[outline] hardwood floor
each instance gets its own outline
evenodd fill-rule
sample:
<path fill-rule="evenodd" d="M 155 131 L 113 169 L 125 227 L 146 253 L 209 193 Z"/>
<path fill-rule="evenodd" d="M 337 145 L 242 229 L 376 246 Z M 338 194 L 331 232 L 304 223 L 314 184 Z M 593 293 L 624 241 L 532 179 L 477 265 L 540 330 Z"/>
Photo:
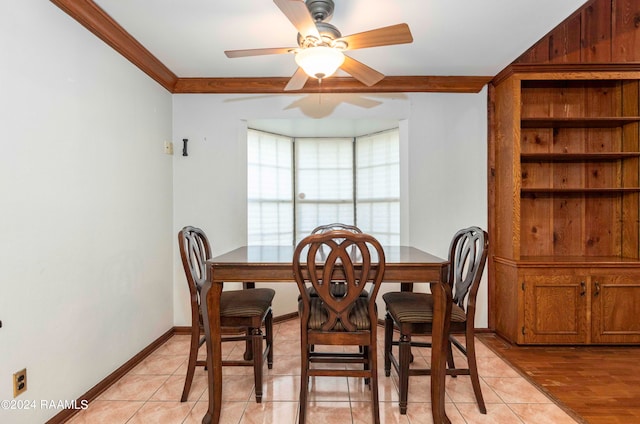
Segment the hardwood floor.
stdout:
<path fill-rule="evenodd" d="M 541 389 L 557 400 L 560 406 L 576 418 L 590 424 L 615 424 L 640 423 L 640 346 L 633 347 L 593 346 L 517 346 L 491 333 L 475 334 L 488 347 L 516 368 Z"/>

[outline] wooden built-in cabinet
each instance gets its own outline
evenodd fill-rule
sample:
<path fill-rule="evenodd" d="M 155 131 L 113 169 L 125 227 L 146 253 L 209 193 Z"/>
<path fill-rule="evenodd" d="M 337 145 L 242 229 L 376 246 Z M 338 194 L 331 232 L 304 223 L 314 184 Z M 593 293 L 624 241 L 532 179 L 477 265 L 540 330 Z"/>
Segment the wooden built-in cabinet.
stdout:
<path fill-rule="evenodd" d="M 494 329 L 513 342 L 525 344 L 617 344 L 640 343 L 640 71 L 618 70 L 611 65 L 601 72 L 573 70 L 565 64 L 560 72 L 527 70 L 506 75 L 492 86 L 490 160 L 492 241 L 490 303 Z"/>
<path fill-rule="evenodd" d="M 495 275 L 499 289 L 503 291 L 500 299 L 511 299 L 507 305 L 500 305 L 498 315 L 499 333 L 515 343 L 524 344 L 634 344 L 640 342 L 640 270 L 634 261 L 609 263 L 596 261 L 590 264 L 586 259 L 571 261 L 557 260 L 523 261 L 511 261 L 495 257 Z"/>

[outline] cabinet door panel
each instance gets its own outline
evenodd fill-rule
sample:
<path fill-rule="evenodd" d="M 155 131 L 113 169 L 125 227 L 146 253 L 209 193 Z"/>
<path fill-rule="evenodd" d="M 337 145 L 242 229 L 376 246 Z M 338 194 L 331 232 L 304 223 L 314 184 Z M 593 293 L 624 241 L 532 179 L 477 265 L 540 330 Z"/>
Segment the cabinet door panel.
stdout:
<path fill-rule="evenodd" d="M 525 343 L 551 343 L 564 344 L 587 343 L 586 306 L 586 294 L 587 286 L 585 278 L 568 275 L 550 275 L 548 276 L 526 276 L 525 281 L 525 320 L 524 335 Z"/>
<path fill-rule="evenodd" d="M 593 343 L 640 343 L 640 275 L 619 276 L 593 276 L 592 321 Z"/>

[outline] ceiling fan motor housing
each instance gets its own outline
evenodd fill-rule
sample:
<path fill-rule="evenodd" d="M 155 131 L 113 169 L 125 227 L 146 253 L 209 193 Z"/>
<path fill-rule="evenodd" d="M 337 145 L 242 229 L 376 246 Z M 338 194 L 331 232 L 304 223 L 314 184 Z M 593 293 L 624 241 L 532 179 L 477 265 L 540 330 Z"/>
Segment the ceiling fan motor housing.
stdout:
<path fill-rule="evenodd" d="M 334 41 L 342 37 L 341 32 L 333 25 L 328 22 L 333 15 L 335 5 L 333 0 L 306 0 L 305 3 L 316 25 L 316 27 L 321 37 L 321 40 L 309 39 L 304 37 L 298 33 L 298 45 L 303 48 L 306 48 L 321 45 L 325 45 L 331 47 L 337 47 L 342 49 L 346 48 L 346 44 L 335 45 Z"/>
<path fill-rule="evenodd" d="M 308 9 L 311 15 L 316 22 L 320 22 L 328 20 L 332 17 L 334 10 L 335 5 L 333 0 L 306 0 L 306 4 Z"/>
<path fill-rule="evenodd" d="M 316 27 L 321 37 L 321 40 L 316 40 L 315 37 L 304 37 L 299 33 L 297 39 L 299 46 L 305 48 L 320 45 L 324 45 L 332 47 L 346 48 L 345 42 L 340 45 L 335 45 L 334 41 L 340 39 L 342 36 L 341 32 L 332 24 L 325 22 L 316 22 Z"/>

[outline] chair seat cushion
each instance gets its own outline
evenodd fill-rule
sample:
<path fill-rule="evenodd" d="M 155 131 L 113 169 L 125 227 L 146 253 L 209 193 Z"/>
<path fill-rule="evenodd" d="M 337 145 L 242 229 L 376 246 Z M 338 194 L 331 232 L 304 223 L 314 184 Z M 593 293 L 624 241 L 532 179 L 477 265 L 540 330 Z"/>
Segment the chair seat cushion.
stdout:
<path fill-rule="evenodd" d="M 272 301 L 275 295 L 275 290 L 267 288 L 258 288 L 254 289 L 223 291 L 221 295 L 221 317 L 247 317 L 262 316 L 271 306 Z"/>
<path fill-rule="evenodd" d="M 433 298 L 431 294 L 424 293 L 404 292 L 390 292 L 383 295 L 383 300 L 385 301 L 387 310 L 396 322 L 401 323 L 431 323 L 433 320 Z M 465 311 L 457 305 L 452 304 L 451 322 L 466 322 L 466 317 Z"/>
<path fill-rule="evenodd" d="M 361 297 L 356 300 L 352 310 L 349 312 L 349 320 L 356 326 L 357 330 L 369 330 L 371 327 L 371 323 L 368 314 L 368 302 L 367 298 Z M 320 297 L 312 297 L 310 300 L 310 314 L 308 328 L 312 330 L 321 330 L 323 325 L 328 319 L 328 313 L 324 304 Z M 338 322 L 332 331 L 344 331 L 343 326 Z M 303 302 L 299 302 L 298 306 L 300 315 L 302 315 Z"/>

